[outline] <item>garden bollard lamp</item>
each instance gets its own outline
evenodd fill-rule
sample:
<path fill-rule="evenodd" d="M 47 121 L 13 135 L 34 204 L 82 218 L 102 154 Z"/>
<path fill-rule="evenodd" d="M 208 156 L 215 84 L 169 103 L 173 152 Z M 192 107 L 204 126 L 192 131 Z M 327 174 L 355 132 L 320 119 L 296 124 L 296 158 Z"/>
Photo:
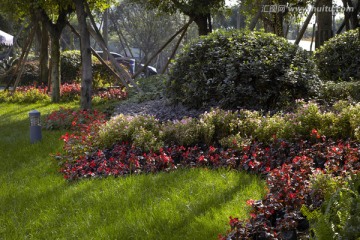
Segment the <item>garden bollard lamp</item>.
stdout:
<path fill-rule="evenodd" d="M 42 138 L 41 126 L 40 121 L 40 112 L 36 110 L 34 110 L 29 112 L 30 124 L 30 140 L 31 144 L 41 140 Z"/>

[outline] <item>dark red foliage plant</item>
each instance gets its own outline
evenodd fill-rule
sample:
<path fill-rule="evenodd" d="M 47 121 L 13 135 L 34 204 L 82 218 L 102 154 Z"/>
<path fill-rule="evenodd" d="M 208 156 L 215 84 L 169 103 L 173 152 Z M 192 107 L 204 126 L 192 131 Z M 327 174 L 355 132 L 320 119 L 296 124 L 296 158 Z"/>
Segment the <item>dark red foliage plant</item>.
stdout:
<path fill-rule="evenodd" d="M 93 146 L 93 136 L 102 120 L 95 120 L 86 127 L 82 126 L 78 132 L 71 134 L 67 133 L 62 138 L 65 143 L 65 154 L 57 155 L 63 162 L 61 170 L 65 179 L 74 180 L 85 178 L 97 178 L 111 176 L 124 176 L 132 174 L 151 173 L 162 171 L 170 171 L 180 168 L 204 167 L 213 169 L 220 168 L 234 169 L 259 174 L 266 179 L 268 191 L 265 197 L 261 200 L 251 200 L 247 202 L 252 208 L 249 220 L 243 221 L 231 216 L 229 222 L 230 228 L 225 237 L 220 235 L 218 239 L 297 239 L 306 234 L 310 225 L 300 211 L 303 205 L 314 207 L 319 207 L 323 201 L 322 197 L 313 193 L 310 187 L 310 177 L 321 172 L 332 174 L 336 176 L 344 176 L 350 173 L 355 173 L 360 170 L 359 153 L 359 143 L 350 141 L 339 141 L 335 142 L 319 136 L 316 130 L 311 131 L 313 138 L 308 141 L 301 140 L 294 142 L 289 142 L 274 138 L 272 144 L 265 144 L 255 141 L 239 150 L 229 149 L 224 149 L 219 146 L 171 146 L 165 147 L 156 152 L 145 152 L 130 143 L 117 143 L 106 149 L 99 149 Z"/>

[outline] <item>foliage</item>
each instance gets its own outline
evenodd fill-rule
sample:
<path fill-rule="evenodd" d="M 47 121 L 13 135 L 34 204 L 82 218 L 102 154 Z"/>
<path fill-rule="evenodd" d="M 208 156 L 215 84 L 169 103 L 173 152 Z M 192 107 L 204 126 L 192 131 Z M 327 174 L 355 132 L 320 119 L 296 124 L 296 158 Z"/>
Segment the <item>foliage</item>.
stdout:
<path fill-rule="evenodd" d="M 68 51 L 63 51 L 61 54 L 61 68 L 63 70 L 61 74 L 61 83 L 65 83 L 72 84 L 75 82 L 80 82 L 81 74 L 80 70 L 81 64 L 81 56 L 80 51 L 76 50 L 70 50 Z M 107 85 L 112 85 L 117 82 L 115 78 L 107 68 L 94 56 L 92 56 L 93 78 L 93 88 L 96 89 L 101 88 Z"/>
<path fill-rule="evenodd" d="M 360 174 L 347 176 L 346 180 L 344 179 L 334 178 L 328 175 L 320 174 L 313 180 L 312 187 L 314 191 L 314 194 L 320 194 L 325 195 L 324 202 L 321 207 L 321 208 L 311 211 L 305 205 L 302 210 L 302 211 L 309 220 L 311 229 L 314 236 L 313 237 L 317 239 L 356 239 L 360 238 L 360 218 L 358 214 L 360 210 Z"/>
<path fill-rule="evenodd" d="M 145 1 L 141 0 L 132 0 L 135 2 L 140 2 L 146 5 L 147 7 L 152 8 L 157 8 L 165 12 L 174 13 L 179 10 L 180 11 L 188 15 L 205 14 L 210 13 L 210 11 L 217 11 L 223 7 L 226 1 L 222 0 L 211 0 L 203 1 L 205 0 L 198 1 L 182 2 L 180 3 L 176 1 L 172 0 L 168 0 L 164 1 L 156 0 Z"/>
<path fill-rule="evenodd" d="M 164 97 L 164 94 L 165 84 L 167 80 L 167 75 L 163 75 L 159 74 L 157 75 L 156 75 L 144 78 L 140 78 L 136 79 L 136 83 L 143 91 L 143 93 L 139 93 L 135 92 L 136 91 L 131 88 L 129 89 L 129 93 L 130 97 L 133 101 L 140 102 L 162 98 Z"/>
<path fill-rule="evenodd" d="M 119 101 L 127 98 L 127 92 L 123 89 L 119 87 L 111 87 L 104 89 L 100 89 L 96 91 L 95 92 L 93 99 L 95 98 L 99 98 L 98 103 L 101 102 L 105 102 L 111 100 Z"/>
<path fill-rule="evenodd" d="M 3 75 L 4 74 L 16 65 L 18 61 L 18 58 L 16 57 L 8 57 L 10 58 L 0 60 L 0 75 Z"/>
<path fill-rule="evenodd" d="M 257 32 L 218 31 L 208 36 L 204 37 L 199 41 L 187 46 L 185 50 L 178 56 L 171 72 L 167 87 L 167 96 L 175 102 L 180 102 L 193 107 L 199 107 L 218 104 L 222 107 L 231 108 L 244 107 L 254 109 L 273 109 L 293 104 L 296 99 L 313 97 L 317 95 L 320 84 L 315 71 L 313 63 L 305 51 L 272 34 L 261 33 Z"/>
<path fill-rule="evenodd" d="M 336 36 L 328 41 L 315 52 L 315 61 L 319 69 L 321 69 L 319 76 L 325 81 L 329 81 L 329 80 L 337 82 L 354 80 L 357 81 L 360 77 L 360 71 L 359 67 L 360 61 L 358 57 L 360 53 L 360 48 L 359 35 L 358 30 L 352 30 Z"/>
<path fill-rule="evenodd" d="M 200 115 L 199 119 L 193 118 L 185 118 L 181 120 L 163 122 L 163 123 L 152 117 L 144 116 L 136 116 L 132 117 L 122 115 L 115 117 L 102 126 L 97 141 L 100 146 L 110 147 L 114 143 L 128 142 L 134 144 L 138 147 L 145 147 L 157 151 L 163 144 L 168 145 L 173 145 L 192 146 L 196 144 L 216 145 L 220 145 L 225 148 L 240 148 L 255 139 L 265 143 L 269 143 L 276 139 L 285 139 L 289 141 L 320 139 L 323 135 L 335 139 L 344 139 L 352 138 L 360 141 L 360 104 L 352 105 L 345 102 L 339 102 L 333 106 L 333 109 L 321 110 L 317 104 L 313 103 L 298 102 L 298 106 L 293 113 L 280 113 L 264 116 L 260 113 L 255 111 L 244 110 L 232 112 L 218 109 L 214 109 L 207 113 Z M 147 137 L 140 141 L 139 136 Z"/>
<path fill-rule="evenodd" d="M 39 78 L 39 65 L 38 61 L 34 60 L 30 61 L 25 62 L 24 70 L 21 76 L 19 84 L 24 86 L 31 85 L 38 82 Z M 19 62 L 17 58 L 11 58 L 3 61 L 0 68 L 3 68 L 2 72 L 3 71 L 7 71 L 7 75 L 6 75 L 1 78 L 1 82 L 7 83 L 12 80 L 14 80 L 17 76 L 17 74 L 15 74 L 15 71 Z M 1 69 L 0 72 L 1 74 Z"/>
<path fill-rule="evenodd" d="M 50 130 L 57 130 L 61 129 L 74 130 L 84 125 L 87 125 L 95 121 L 101 122 L 105 122 L 105 115 L 97 110 L 89 111 L 80 110 L 76 110 L 64 108 L 60 108 L 60 110 L 54 111 L 49 114 L 45 119 L 43 125 L 45 129 Z"/>
<path fill-rule="evenodd" d="M 71 83 L 73 84 L 65 83 L 60 86 L 60 92 L 62 101 L 70 101 L 79 100 L 80 98 L 81 89 L 81 85 L 77 83 Z"/>
<path fill-rule="evenodd" d="M 50 98 L 46 92 L 48 88 L 46 88 L 31 86 L 24 87 L 26 86 L 22 87 L 18 87 L 16 91 L 13 93 L 10 91 L 0 91 L 0 102 L 15 103 L 28 103 L 45 102 L 49 102 Z"/>
<path fill-rule="evenodd" d="M 62 172 L 65 178 L 72 180 L 83 178 L 88 178 L 112 176 L 124 176 L 132 174 L 149 173 L 174 170 L 183 167 L 227 168 L 246 171 L 266 176 L 269 190 L 267 196 L 261 201 L 248 200 L 249 205 L 253 207 L 250 221 L 244 222 L 232 217 L 230 222 L 231 230 L 226 237 L 233 239 L 286 236 L 290 234 L 294 236 L 308 228 L 308 223 L 300 211 L 302 206 L 321 206 L 323 199 L 320 194 L 313 194 L 309 184 L 311 174 L 318 173 L 322 171 L 338 176 L 345 176 L 349 173 L 360 170 L 358 152 L 359 144 L 351 141 L 335 141 L 317 138 L 317 132 L 314 128 L 310 134 L 315 136 L 312 140 L 306 141 L 288 142 L 276 139 L 270 144 L 264 144 L 256 141 L 237 150 L 219 148 L 214 146 L 198 145 L 190 147 L 175 145 L 162 148 L 157 152 L 143 150 L 135 145 L 124 142 L 114 144 L 106 148 L 99 148 L 93 145 L 93 140 L 81 147 L 87 151 L 73 153 L 75 143 L 88 138 L 65 133 L 64 137 L 66 154 L 57 156 L 63 163 Z"/>
<path fill-rule="evenodd" d="M 81 58 L 80 51 L 76 50 L 72 50 L 70 51 L 63 51 L 61 54 L 61 69 L 63 70 L 61 74 L 61 83 L 68 83 L 70 84 L 74 82 L 79 82 L 80 76 Z"/>
<path fill-rule="evenodd" d="M 126 36 L 127 44 L 130 46 L 136 46 L 142 51 L 140 62 L 146 62 L 156 51 L 162 47 L 171 36 L 174 33 L 183 26 L 183 15 L 176 13 L 172 15 L 164 13 L 160 14 L 158 10 L 154 9 L 148 9 L 142 4 L 135 3 L 131 0 L 127 0 L 110 10 L 110 29 L 114 29 L 117 34 L 116 45 L 119 45 L 119 53 L 126 53 L 128 57 L 132 57 L 125 44 L 118 44 L 119 41 L 122 42 L 122 35 Z M 174 40 L 168 47 L 163 50 L 157 59 L 153 60 L 150 64 L 156 65 L 157 69 L 162 69 L 170 56 L 171 52 L 175 45 Z M 188 30 L 187 38 L 191 38 L 191 34 Z M 136 66 L 136 70 L 142 67 L 138 63 Z"/>
<path fill-rule="evenodd" d="M 19 103 L 33 103 L 42 101 L 46 102 L 50 100 L 47 91 L 47 86 L 42 84 L 36 87 L 36 85 L 32 86 L 26 86 L 18 87 L 14 93 L 10 91 L 0 91 L 0 102 Z M 94 91 L 93 98 L 96 103 L 99 104 L 111 101 L 116 101 L 123 100 L 127 98 L 127 92 L 120 88 L 105 88 Z M 71 84 L 66 83 L 60 86 L 61 92 L 61 102 L 70 102 L 75 100 L 79 100 L 81 88 L 80 84 L 75 83 Z"/>
<path fill-rule="evenodd" d="M 111 177 L 97 181 L 80 181 L 74 184 L 65 181 L 59 173 L 57 162 L 51 159 L 50 154 L 62 151 L 63 142 L 58 139 L 65 131 L 51 131 L 43 130 L 43 141 L 30 145 L 28 132 L 29 128 L 28 112 L 35 108 L 45 115 L 62 106 L 68 108 L 77 107 L 75 102 L 63 104 L 0 104 L 0 131 L 3 136 L 0 141 L 0 239 L 23 239 L 27 238 L 42 239 L 129 239 L 129 237 L 137 239 L 166 239 L 170 236 L 175 239 L 215 239 L 219 232 L 226 232 L 228 216 L 232 214 L 244 220 L 247 216 L 249 209 L 245 203 L 248 198 L 258 199 L 264 195 L 265 182 L 255 175 L 226 170 L 212 171 L 205 169 L 189 169 L 166 173 L 135 175 L 120 179 Z"/>
<path fill-rule="evenodd" d="M 325 83 L 324 83 L 321 88 L 321 99 L 329 103 L 332 103 L 336 101 L 343 100 L 358 102 L 360 101 L 360 83 L 356 81 L 346 82 L 337 82 L 329 81 Z"/>
<path fill-rule="evenodd" d="M 112 119 L 100 128 L 98 141 L 100 146 L 109 147 L 117 142 L 129 142 L 133 143 L 147 151 L 152 150 L 158 150 L 162 145 L 163 147 L 163 142 L 159 139 L 160 129 L 160 124 L 154 117 L 150 116 L 127 116 L 120 114 Z"/>

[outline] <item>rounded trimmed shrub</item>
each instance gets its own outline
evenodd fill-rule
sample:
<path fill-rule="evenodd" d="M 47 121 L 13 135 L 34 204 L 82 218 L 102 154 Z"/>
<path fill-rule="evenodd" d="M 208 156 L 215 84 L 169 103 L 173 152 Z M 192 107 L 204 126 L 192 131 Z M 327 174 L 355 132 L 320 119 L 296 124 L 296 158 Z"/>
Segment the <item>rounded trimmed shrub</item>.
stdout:
<path fill-rule="evenodd" d="M 272 34 L 256 32 L 222 31 L 217 31 L 207 36 L 202 37 L 199 41 L 185 47 L 184 51 L 178 56 L 171 71 L 167 87 L 167 96 L 174 102 L 180 102 L 191 107 L 197 108 L 210 105 L 215 105 L 227 108 L 243 107 L 253 109 L 274 109 L 287 106 L 299 98 L 306 99 L 316 95 L 320 86 L 320 81 L 315 71 L 315 66 L 307 52 L 290 43 L 285 39 L 276 36 Z"/>
<path fill-rule="evenodd" d="M 329 80 L 337 82 L 342 81 L 360 80 L 360 45 L 359 34 L 358 30 L 352 30 L 336 36 L 328 41 L 315 52 L 315 61 L 320 71 L 319 75 L 321 79 L 328 81 Z"/>

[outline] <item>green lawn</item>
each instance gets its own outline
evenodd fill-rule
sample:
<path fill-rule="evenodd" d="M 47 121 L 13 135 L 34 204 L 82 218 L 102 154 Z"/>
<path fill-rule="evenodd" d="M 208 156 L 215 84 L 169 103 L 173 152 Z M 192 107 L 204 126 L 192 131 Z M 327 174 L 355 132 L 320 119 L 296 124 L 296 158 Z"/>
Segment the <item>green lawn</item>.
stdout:
<path fill-rule="evenodd" d="M 28 112 L 34 108 L 44 114 L 59 108 L 59 105 L 50 105 L 34 104 L 30 105 L 8 104 L 0 104 L 0 239 L 215 239 L 219 233 L 224 234 L 228 228 L 229 216 L 247 218 L 249 209 L 245 202 L 249 199 L 260 199 L 264 193 L 265 182 L 255 176 L 226 170 L 214 171 L 203 169 L 180 170 L 175 172 L 147 175 L 91 180 L 84 180 L 74 183 L 66 182 L 58 171 L 59 167 L 49 154 L 61 151 L 62 143 L 59 139 L 62 132 L 56 131 L 43 131 L 43 142 L 31 145 L 29 141 L 29 129 Z"/>

